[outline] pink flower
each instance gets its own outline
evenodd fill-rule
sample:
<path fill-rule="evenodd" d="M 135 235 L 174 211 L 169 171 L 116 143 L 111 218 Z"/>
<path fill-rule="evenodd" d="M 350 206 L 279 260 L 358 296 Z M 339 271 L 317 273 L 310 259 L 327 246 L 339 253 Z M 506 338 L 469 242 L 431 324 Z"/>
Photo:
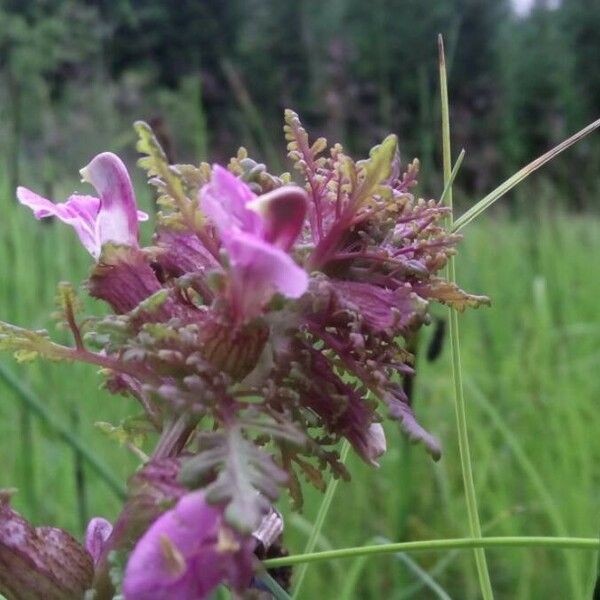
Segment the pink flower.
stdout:
<path fill-rule="evenodd" d="M 96 156 L 81 172 L 82 178 L 93 185 L 100 197 L 74 194 L 64 203 L 55 204 L 24 187 L 17 188 L 17 196 L 20 202 L 33 210 L 34 216 L 38 219 L 54 216 L 73 227 L 82 243 L 95 259 L 99 258 L 103 244 L 110 242 L 116 244 L 138 247 L 138 222 L 148 219 L 148 214 L 137 210 L 135 196 L 129 175 L 123 162 L 113 153 L 103 153 Z"/>
<path fill-rule="evenodd" d="M 94 562 L 94 565 L 98 564 L 103 555 L 107 541 L 112 533 L 113 527 L 111 523 L 102 517 L 94 517 L 89 523 L 86 530 L 85 543 L 85 548 L 91 556 Z"/>
<path fill-rule="evenodd" d="M 304 269 L 297 265 L 288 253 L 302 228 L 307 206 L 306 193 L 300 187 L 286 186 L 257 197 L 247 185 L 219 165 L 214 165 L 211 182 L 202 188 L 200 194 L 202 210 L 211 220 L 228 255 L 231 273 L 229 292 L 234 315 L 240 321 L 248 320 L 260 313 L 265 303 L 277 292 L 289 298 L 298 298 L 307 290 L 308 276 Z"/>
<path fill-rule="evenodd" d="M 224 524 L 221 508 L 207 504 L 202 491 L 196 491 L 183 496 L 174 508 L 166 512 L 155 521 L 138 542 L 129 558 L 124 577 L 123 592 L 126 600 L 203 600 L 220 582 L 225 582 L 240 591 L 250 585 L 252 577 L 252 560 L 255 541 L 251 538 L 241 538 Z"/>

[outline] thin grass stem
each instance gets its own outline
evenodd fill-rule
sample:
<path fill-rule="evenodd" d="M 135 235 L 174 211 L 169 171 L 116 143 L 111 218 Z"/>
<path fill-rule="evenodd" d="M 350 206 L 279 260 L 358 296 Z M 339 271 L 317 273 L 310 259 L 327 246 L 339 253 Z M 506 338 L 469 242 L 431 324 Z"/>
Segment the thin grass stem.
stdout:
<path fill-rule="evenodd" d="M 456 311 L 450 308 L 449 313 L 452 366 L 454 385 L 455 409 L 461 467 L 466 502 L 470 536 L 474 538 L 482 538 L 477 505 L 477 501 L 472 469 L 469 445 L 466 411 L 466 404 L 463 391 L 459 333 L 458 316 Z M 452 175 L 448 91 L 443 42 L 441 34 L 438 38 L 442 127 L 443 168 L 446 191 L 447 204 L 452 212 L 453 204 L 451 179 Z M 477 546 L 474 550 L 480 589 L 484 600 L 493 600 L 493 593 L 484 549 Z M 450 257 L 448 264 L 448 280 L 453 283 L 456 279 L 455 264 L 454 257 Z M 450 212 L 449 221 L 452 226 L 452 213 Z"/>
<path fill-rule="evenodd" d="M 269 569 L 293 565 L 367 556 L 391 554 L 401 552 L 411 553 L 416 552 L 436 552 L 452 550 L 505 548 L 531 548 L 566 549 L 596 551 L 600 549 L 600 540 L 596 538 L 567 537 L 527 536 L 497 536 L 493 537 L 440 539 L 369 545 L 302 554 L 270 559 L 263 561 L 263 565 Z"/>
<path fill-rule="evenodd" d="M 339 479 L 332 477 L 329 483 L 319 509 L 311 534 L 304 549 L 304 553 L 308 554 L 312 553 L 318 540 L 331 504 L 339 483 Z M 297 572 L 296 580 L 296 584 L 293 591 L 292 599 L 296 600 L 299 596 L 308 566 L 307 564 L 303 564 Z M 340 461 L 344 464 L 347 458 L 350 446 L 349 442 L 345 440 L 343 441 L 340 453 Z"/>
<path fill-rule="evenodd" d="M 482 199 L 454 222 L 451 229 L 455 233 L 470 223 L 488 208 L 508 192 L 520 183 L 535 171 L 553 159 L 565 150 L 579 141 L 600 127 L 600 118 L 593 122 L 519 170 Z"/>
<path fill-rule="evenodd" d="M 266 572 L 258 576 L 258 580 L 267 588 L 272 595 L 275 600 L 291 600 L 290 596 L 279 584 L 271 575 Z"/>
<path fill-rule="evenodd" d="M 465 151 L 466 150 L 462 149 L 459 155 L 451 172 L 450 176 L 448 180 L 445 184 L 445 186 L 439 201 L 442 204 L 446 203 L 449 194 L 451 198 L 451 192 L 453 183 L 459 171 L 463 161 L 465 155 Z"/>
<path fill-rule="evenodd" d="M 555 501 L 538 471 L 527 455 L 518 439 L 513 433 L 493 404 L 472 379 L 467 379 L 466 382 L 474 401 L 477 401 L 492 425 L 500 432 L 530 484 L 536 491 L 557 534 L 563 537 L 567 535 L 567 526 L 557 506 Z M 582 597 L 576 565 L 567 555 L 565 562 L 571 586 L 576 597 Z"/>

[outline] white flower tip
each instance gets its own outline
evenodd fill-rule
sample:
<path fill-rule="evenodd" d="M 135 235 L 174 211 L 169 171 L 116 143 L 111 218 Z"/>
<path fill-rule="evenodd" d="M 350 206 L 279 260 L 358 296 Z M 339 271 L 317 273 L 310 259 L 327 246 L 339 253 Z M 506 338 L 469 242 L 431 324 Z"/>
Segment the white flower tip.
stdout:
<path fill-rule="evenodd" d="M 90 179 L 89 166 L 88 164 L 87 166 L 80 169 L 79 172 L 81 177 L 81 181 L 84 183 L 92 183 Z"/>
<path fill-rule="evenodd" d="M 372 423 L 369 428 L 367 435 L 368 440 L 367 445 L 367 455 L 371 463 L 375 466 L 379 466 L 377 459 L 385 453 L 387 449 L 387 444 L 385 434 L 383 427 L 380 423 Z"/>

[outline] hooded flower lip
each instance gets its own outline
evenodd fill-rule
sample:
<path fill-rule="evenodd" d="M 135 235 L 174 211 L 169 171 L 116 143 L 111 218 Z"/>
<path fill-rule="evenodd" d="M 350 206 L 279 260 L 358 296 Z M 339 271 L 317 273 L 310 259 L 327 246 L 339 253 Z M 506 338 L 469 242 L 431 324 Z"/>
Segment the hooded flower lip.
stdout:
<path fill-rule="evenodd" d="M 306 192 L 294 186 L 285 186 L 258 198 L 247 185 L 221 166 L 213 165 L 212 181 L 200 190 L 201 208 L 213 223 L 228 254 L 232 275 L 230 289 L 232 306 L 238 319 L 243 322 L 259 314 L 263 306 L 276 291 L 289 298 L 298 298 L 306 291 L 308 284 L 308 274 L 287 253 L 298 236 L 303 225 L 307 207 Z"/>
<path fill-rule="evenodd" d="M 83 245 L 95 259 L 99 258 L 103 244 L 110 243 L 138 247 L 138 221 L 145 221 L 149 217 L 146 213 L 137 210 L 133 187 L 125 166 L 119 157 L 114 154 L 107 152 L 97 155 L 81 172 L 83 179 L 94 186 L 100 197 L 75 194 L 71 195 L 66 202 L 56 204 L 24 187 L 17 188 L 17 197 L 22 204 L 32 209 L 35 217 L 39 219 L 54 216 L 73 227 Z"/>
<path fill-rule="evenodd" d="M 176 598 L 183 600 L 203 600 L 222 581 L 241 591 L 250 584 L 252 575 L 252 559 L 255 542 L 252 538 L 242 539 L 222 523 L 222 509 L 207 504 L 202 491 L 196 491 L 183 496 L 174 508 L 166 512 L 154 522 L 138 542 L 129 559 L 125 572 L 123 590 L 126 600 L 164 600 Z"/>
<path fill-rule="evenodd" d="M 264 234 L 265 240 L 282 249 L 288 251 L 300 234 L 307 208 L 307 196 L 304 190 L 295 186 L 285 186 L 262 195 L 247 203 L 247 208 L 261 215 L 264 221 Z"/>

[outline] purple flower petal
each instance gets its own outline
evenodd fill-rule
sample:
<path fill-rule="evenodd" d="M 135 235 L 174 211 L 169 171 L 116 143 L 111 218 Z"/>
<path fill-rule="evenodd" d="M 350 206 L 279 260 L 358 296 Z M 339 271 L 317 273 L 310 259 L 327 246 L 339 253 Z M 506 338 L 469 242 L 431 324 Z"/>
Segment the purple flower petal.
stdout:
<path fill-rule="evenodd" d="M 419 322 L 425 313 L 427 304 L 408 287 L 399 287 L 395 290 L 391 290 L 368 283 L 349 281 L 331 280 L 331 285 L 342 308 L 355 311 L 368 327 L 378 332 L 406 331 Z"/>
<path fill-rule="evenodd" d="M 235 228 L 250 232 L 258 233 L 261 229 L 261 219 L 255 212 L 248 209 L 247 204 L 257 198 L 246 184 L 221 166 L 214 164 L 211 182 L 203 187 L 200 193 L 202 210 L 211 220 L 221 234 Z"/>
<path fill-rule="evenodd" d="M 234 297 L 237 301 L 236 309 L 246 318 L 250 318 L 259 314 L 263 306 L 276 291 L 289 298 L 298 298 L 305 292 L 308 286 L 308 276 L 305 270 L 298 266 L 290 256 L 282 250 L 268 243 L 253 235 L 242 232 L 238 232 L 225 239 L 225 246 L 229 254 L 233 275 Z"/>
<path fill-rule="evenodd" d="M 202 210 L 214 225 L 228 254 L 231 270 L 231 279 L 229 287 L 231 306 L 238 323 L 257 316 L 274 293 L 278 292 L 289 298 L 297 298 L 306 291 L 308 284 L 308 275 L 287 253 L 300 232 L 303 224 L 307 205 L 305 192 L 299 188 L 287 186 L 259 197 L 254 194 L 246 184 L 222 167 L 214 164 L 211 182 L 203 187 L 200 192 Z"/>
<path fill-rule="evenodd" d="M 85 180 L 91 182 L 98 192 L 101 198 L 91 196 L 74 194 L 64 203 L 54 203 L 47 199 L 24 187 L 17 188 L 17 196 L 20 203 L 32 209 L 36 218 L 40 219 L 54 216 L 73 227 L 85 248 L 97 259 L 100 255 L 103 243 L 110 242 L 136 247 L 138 243 L 138 221 L 148 220 L 148 215 L 142 211 L 137 210 L 133 189 L 125 166 L 117 156 L 111 153 L 104 153 L 97 156 L 82 171 Z"/>
<path fill-rule="evenodd" d="M 92 557 L 95 565 L 98 563 L 103 554 L 106 542 L 112 533 L 113 527 L 111 523 L 105 519 L 100 517 L 94 517 L 89 523 L 86 530 L 85 543 L 85 547 L 86 549 Z"/>
<path fill-rule="evenodd" d="M 176 506 L 159 517 L 138 542 L 131 555 L 126 568 L 123 589 L 126 600 L 165 600 L 175 598 L 179 600 L 203 600 L 221 581 L 226 581 L 239 589 L 249 585 L 252 574 L 251 565 L 254 541 L 240 539 L 222 524 L 222 511 L 218 508 L 207 504 L 201 491 L 186 494 Z"/>

